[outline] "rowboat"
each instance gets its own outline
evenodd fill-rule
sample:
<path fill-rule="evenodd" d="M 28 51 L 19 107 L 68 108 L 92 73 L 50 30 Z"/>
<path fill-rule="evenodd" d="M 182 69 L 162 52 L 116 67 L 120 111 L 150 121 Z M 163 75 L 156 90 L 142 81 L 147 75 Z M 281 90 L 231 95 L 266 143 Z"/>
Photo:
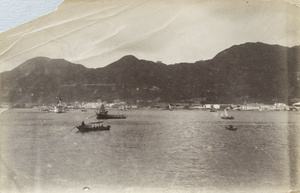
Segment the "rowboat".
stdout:
<path fill-rule="evenodd" d="M 99 131 L 110 130 L 111 125 L 110 127 L 110 125 L 103 126 L 105 125 L 99 124 L 103 122 L 102 121 L 98 121 L 100 122 L 94 122 L 87 124 L 86 124 L 83 122 L 79 125 L 75 127 L 79 130 L 78 131 L 83 133 L 86 132 L 95 131 L 93 132 Z"/>
<path fill-rule="evenodd" d="M 236 131 L 237 129 L 237 127 L 233 127 L 233 125 L 229 125 L 225 127 L 226 129 L 232 131 Z"/>

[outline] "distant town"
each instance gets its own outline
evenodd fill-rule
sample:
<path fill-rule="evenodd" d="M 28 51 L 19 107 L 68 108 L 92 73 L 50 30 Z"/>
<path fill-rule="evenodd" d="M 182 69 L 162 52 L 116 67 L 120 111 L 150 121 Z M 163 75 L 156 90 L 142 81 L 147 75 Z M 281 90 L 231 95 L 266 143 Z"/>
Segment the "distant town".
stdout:
<path fill-rule="evenodd" d="M 271 105 L 269 104 L 258 103 L 240 104 L 203 104 L 199 102 L 184 102 L 166 103 L 150 101 L 146 101 L 140 100 L 133 104 L 128 103 L 120 100 L 115 100 L 111 103 L 107 103 L 106 101 L 101 101 L 100 99 L 95 102 L 71 102 L 73 103 L 62 102 L 61 105 L 66 109 L 98 109 L 103 103 L 107 109 L 117 109 L 121 110 L 140 109 L 148 109 L 171 110 L 213 110 L 222 110 L 227 109 L 241 111 L 298 111 L 300 108 L 300 102 L 294 103 L 291 107 L 283 103 L 275 103 Z M 37 109 L 41 111 L 49 111 L 54 108 L 57 104 L 56 103 L 50 104 L 37 105 L 30 103 L 16 104 L 14 105 L 10 104 L 4 103 L 0 105 L 1 108 L 32 108 Z"/>

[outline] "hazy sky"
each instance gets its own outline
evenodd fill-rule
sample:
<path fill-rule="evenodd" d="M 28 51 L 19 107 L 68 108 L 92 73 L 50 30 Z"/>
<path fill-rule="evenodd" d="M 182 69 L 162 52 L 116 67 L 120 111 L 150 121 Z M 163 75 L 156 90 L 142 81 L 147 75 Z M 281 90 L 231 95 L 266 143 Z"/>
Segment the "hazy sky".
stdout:
<path fill-rule="evenodd" d="M 220 52 L 232 46 L 250 42 L 262 42 L 268 44 L 278 44 L 284 46 L 290 46 L 300 45 L 300 0 L 158 0 L 65 0 L 56 11 L 10 30 L 0 33 L 0 71 L 10 70 L 29 59 L 39 56 L 43 56 L 51 58 L 63 58 L 69 61 L 82 64 L 91 68 L 103 67 L 117 60 L 126 55 L 133 55 L 140 59 L 159 61 L 168 64 L 183 62 L 192 62 L 210 59 Z M 19 19 L 21 23 L 52 11 L 60 4 L 62 0 L 53 0 L 49 1 L 43 0 L 0 0 L 4 6 L 0 7 L 0 16 L 1 28 L 7 24 L 14 26 Z"/>
<path fill-rule="evenodd" d="M 63 0 L 0 0 L 1 5 L 0 8 L 0 32 L 2 32 L 17 26 L 34 19 L 38 17 L 51 12 L 55 10 L 56 8 Z"/>

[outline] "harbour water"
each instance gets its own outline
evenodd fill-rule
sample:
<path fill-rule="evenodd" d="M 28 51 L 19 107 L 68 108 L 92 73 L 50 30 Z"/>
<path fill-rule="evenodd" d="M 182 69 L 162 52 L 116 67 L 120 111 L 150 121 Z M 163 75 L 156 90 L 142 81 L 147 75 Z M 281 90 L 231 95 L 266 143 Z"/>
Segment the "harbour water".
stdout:
<path fill-rule="evenodd" d="M 220 119 L 222 111 L 214 112 L 194 110 L 176 110 L 172 111 L 158 110 L 139 110 L 121 111 L 129 118 L 120 120 L 108 120 L 103 123 L 112 125 L 110 131 L 79 133 L 73 128 L 82 121 L 89 122 L 96 118 L 87 119 L 94 114 L 93 109 L 83 113 L 79 110 L 72 110 L 62 113 L 41 112 L 33 109 L 12 109 L 0 113 L 0 141 L 1 149 L 0 192 L 52 192 L 118 192 L 134 193 L 139 192 L 244 192 L 261 192 L 284 193 L 299 188 L 299 167 L 297 167 L 299 158 L 300 112 L 274 111 L 265 112 L 253 111 L 228 111 L 236 118 L 232 120 L 224 120 Z M 224 129 L 228 124 L 237 127 L 237 131 L 231 131 Z M 120 113 L 111 109 L 108 113 L 115 114 Z"/>

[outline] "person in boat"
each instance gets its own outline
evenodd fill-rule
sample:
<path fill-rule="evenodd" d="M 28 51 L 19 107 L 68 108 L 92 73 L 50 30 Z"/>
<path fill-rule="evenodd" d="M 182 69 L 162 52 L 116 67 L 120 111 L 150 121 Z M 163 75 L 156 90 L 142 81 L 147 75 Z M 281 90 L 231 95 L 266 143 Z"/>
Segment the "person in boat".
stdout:
<path fill-rule="evenodd" d="M 83 120 L 81 124 L 83 126 L 85 126 L 85 124 Z"/>

